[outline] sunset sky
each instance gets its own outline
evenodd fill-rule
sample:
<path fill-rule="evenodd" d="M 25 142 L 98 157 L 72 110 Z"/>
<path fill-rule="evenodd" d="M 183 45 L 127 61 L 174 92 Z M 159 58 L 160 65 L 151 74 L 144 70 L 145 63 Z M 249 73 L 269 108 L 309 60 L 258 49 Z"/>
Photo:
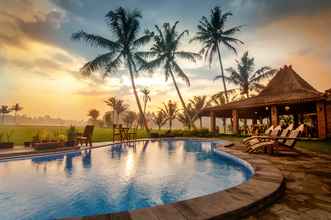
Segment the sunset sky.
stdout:
<path fill-rule="evenodd" d="M 153 29 L 154 25 L 180 20 L 179 30 L 189 29 L 190 35 L 184 40 L 188 42 L 193 37 L 198 21 L 203 15 L 207 16 L 212 7 L 219 6 L 224 10 L 233 12 L 234 16 L 229 19 L 228 27 L 235 25 L 244 25 L 237 37 L 246 44 L 238 48 L 238 57 L 223 47 L 224 67 L 234 66 L 234 62 L 247 50 L 255 59 L 257 67 L 266 65 L 277 68 L 290 63 L 295 70 L 317 89 L 323 91 L 331 87 L 331 1 L 325 0 L 218 0 L 166 0 L 160 1 L 148 0 L 0 0 L 0 105 L 11 105 L 18 102 L 25 108 L 22 114 L 37 116 L 47 114 L 57 117 L 80 120 L 87 118 L 87 111 L 92 108 L 96 108 L 102 113 L 109 109 L 102 101 L 111 96 L 117 96 L 128 101 L 132 110 L 137 110 L 128 75 L 124 68 L 116 76 L 103 80 L 97 77 L 87 79 L 81 77 L 78 71 L 85 62 L 106 51 L 92 48 L 85 43 L 73 42 L 70 38 L 72 33 L 81 30 L 111 38 L 103 17 L 107 12 L 120 6 L 131 9 L 138 8 L 142 13 L 142 29 Z M 194 95 L 213 95 L 222 89 L 220 81 L 212 81 L 218 73 L 217 61 L 211 68 L 201 60 L 194 64 L 182 61 L 180 63 L 191 81 L 191 87 L 186 87 L 185 83 L 179 80 L 179 85 L 185 99 L 190 98 Z M 174 88 L 170 81 L 166 83 L 162 71 L 155 71 L 153 75 L 142 72 L 137 80 L 138 89 L 148 87 L 151 91 L 152 102 L 148 109 L 156 110 L 161 103 L 170 99 L 178 101 Z M 201 46 L 197 43 L 183 43 L 182 48 L 197 52 Z"/>

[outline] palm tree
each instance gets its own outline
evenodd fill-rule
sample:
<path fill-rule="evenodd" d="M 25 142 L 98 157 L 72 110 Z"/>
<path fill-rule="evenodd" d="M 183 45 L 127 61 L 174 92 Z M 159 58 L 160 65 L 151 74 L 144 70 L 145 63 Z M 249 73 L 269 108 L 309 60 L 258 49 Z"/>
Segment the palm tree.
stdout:
<path fill-rule="evenodd" d="M 120 115 L 123 112 L 127 110 L 129 106 L 128 105 L 124 103 L 124 100 L 118 99 L 115 106 L 114 110 L 116 111 L 117 115 L 117 119 L 116 123 L 118 124 L 119 123 Z"/>
<path fill-rule="evenodd" d="M 194 108 L 193 110 L 193 108 L 191 103 L 188 103 L 187 106 L 187 112 L 179 113 L 177 115 L 177 119 L 182 123 L 184 127 L 186 127 L 190 130 L 191 130 L 192 126 L 195 130 L 196 128 L 194 124 L 194 123 L 197 119 L 197 115 Z"/>
<path fill-rule="evenodd" d="M 143 95 L 143 102 L 144 104 L 143 113 L 147 121 L 146 115 L 146 111 L 147 103 L 151 101 L 151 98 L 149 94 L 150 94 L 150 90 L 146 88 L 145 88 L 141 90 L 141 92 Z M 141 115 L 139 119 L 139 124 L 140 124 L 142 128 L 143 124 L 142 122 L 143 122 Z"/>
<path fill-rule="evenodd" d="M 117 102 L 117 100 L 116 96 L 113 96 L 104 101 L 108 106 L 112 108 L 112 113 L 113 113 L 112 117 L 113 123 L 114 125 L 115 119 L 115 110 Z"/>
<path fill-rule="evenodd" d="M 245 95 L 248 99 L 250 96 L 250 92 L 259 92 L 265 87 L 259 83 L 263 80 L 268 78 L 272 76 L 276 73 L 276 70 L 268 66 L 264 66 L 260 68 L 255 71 L 254 57 L 250 58 L 248 52 L 245 52 L 240 61 L 236 61 L 237 65 L 237 70 L 231 67 L 226 70 L 230 75 L 229 77 L 218 76 L 215 78 L 222 78 L 231 83 L 235 85 L 239 86 L 240 92 L 241 95 Z"/>
<path fill-rule="evenodd" d="M 14 114 L 15 118 L 15 124 L 17 124 L 17 112 L 23 110 L 23 107 L 21 106 L 17 103 L 16 104 L 12 106 L 11 110 L 13 110 L 15 115 Z"/>
<path fill-rule="evenodd" d="M 186 113 L 187 109 L 185 103 L 178 86 L 176 80 L 175 73 L 180 78 L 184 80 L 188 86 L 190 86 L 190 82 L 188 77 L 181 68 L 177 62 L 177 58 L 188 60 L 194 62 L 199 58 L 201 58 L 199 54 L 186 51 L 179 50 L 179 46 L 182 40 L 182 38 L 186 33 L 188 36 L 188 30 L 178 33 L 176 30 L 177 24 L 180 22 L 176 21 L 172 26 L 168 23 L 163 23 L 162 29 L 156 25 L 156 33 L 154 37 L 154 42 L 152 48 L 147 52 L 142 52 L 138 54 L 143 58 L 152 59 L 148 62 L 142 59 L 142 69 L 151 71 L 156 68 L 163 67 L 166 81 L 171 77 L 183 108 Z"/>
<path fill-rule="evenodd" d="M 190 102 L 192 105 L 193 110 L 195 114 L 194 115 L 195 118 L 199 118 L 200 128 L 201 130 L 202 128 L 202 117 L 199 115 L 202 110 L 207 107 L 211 105 L 211 101 L 209 100 L 208 102 L 207 98 L 208 99 L 206 95 L 202 96 L 194 96 L 193 99 L 190 99 Z"/>
<path fill-rule="evenodd" d="M 136 120 L 137 118 L 137 114 L 135 112 L 131 111 L 127 111 L 122 120 L 123 120 L 123 121 L 129 129 L 130 128 L 131 128 L 133 124 Z"/>
<path fill-rule="evenodd" d="M 100 113 L 99 111 L 95 109 L 91 109 L 88 113 L 88 116 L 91 117 L 94 122 L 96 122 L 98 117 L 99 117 Z"/>
<path fill-rule="evenodd" d="M 113 39 L 110 40 L 100 36 L 87 33 L 83 31 L 72 34 L 72 40 L 83 40 L 95 47 L 107 49 L 107 53 L 98 56 L 93 60 L 86 63 L 81 69 L 81 74 L 89 76 L 93 72 L 102 69 L 104 70 L 104 77 L 111 75 L 118 72 L 117 70 L 124 64 L 128 69 L 130 76 L 134 95 L 137 103 L 138 109 L 143 118 L 145 128 L 149 133 L 149 130 L 146 122 L 138 95 L 135 82 L 135 78 L 138 74 L 138 69 L 137 65 L 139 60 L 142 60 L 137 54 L 137 50 L 142 46 L 149 42 L 153 34 L 146 30 L 142 36 L 138 36 L 140 25 L 141 13 L 137 10 L 126 10 L 120 6 L 119 8 L 109 11 L 106 15 L 106 22 L 110 29 Z"/>
<path fill-rule="evenodd" d="M 220 91 L 222 92 L 219 92 L 211 96 L 210 103 L 214 105 L 218 106 L 226 104 L 225 92 L 224 91 Z M 227 90 L 227 94 L 230 95 L 234 94 L 237 91 L 234 89 L 229 89 L 231 90 Z"/>
<path fill-rule="evenodd" d="M 175 118 L 176 118 L 178 111 L 177 107 L 177 103 L 170 100 L 169 100 L 167 104 L 163 103 L 163 109 L 161 109 L 161 110 L 166 117 L 166 121 L 170 122 L 169 123 L 169 129 L 171 132 L 172 128 L 172 123 Z"/>
<path fill-rule="evenodd" d="M 167 117 L 165 113 L 163 112 L 165 111 L 160 110 L 156 113 L 153 113 L 152 118 L 153 122 L 158 126 L 158 130 L 160 130 L 163 125 L 167 122 Z"/>
<path fill-rule="evenodd" d="M 222 10 L 218 7 L 214 7 L 211 11 L 209 21 L 207 17 L 203 16 L 200 21 L 198 27 L 197 25 L 198 31 L 195 37 L 190 41 L 198 41 L 203 44 L 202 48 L 200 52 L 204 57 L 205 60 L 208 60 L 210 66 L 211 66 L 213 59 L 217 54 L 221 71 L 221 76 L 224 77 L 224 73 L 222 60 L 221 53 L 221 45 L 223 45 L 227 48 L 231 50 L 235 53 L 237 53 L 236 49 L 234 44 L 244 43 L 233 36 L 240 31 L 241 26 L 236 26 L 229 29 L 225 29 L 225 24 L 228 19 L 233 13 L 229 12 L 222 13 Z M 223 80 L 223 85 L 225 94 L 226 102 L 230 101 L 229 100 L 225 80 Z"/>
<path fill-rule="evenodd" d="M 10 110 L 9 106 L 5 105 L 2 105 L 0 109 L 0 113 L 2 114 L 2 124 L 4 124 L 5 114 L 7 114 L 11 112 L 11 108 Z"/>

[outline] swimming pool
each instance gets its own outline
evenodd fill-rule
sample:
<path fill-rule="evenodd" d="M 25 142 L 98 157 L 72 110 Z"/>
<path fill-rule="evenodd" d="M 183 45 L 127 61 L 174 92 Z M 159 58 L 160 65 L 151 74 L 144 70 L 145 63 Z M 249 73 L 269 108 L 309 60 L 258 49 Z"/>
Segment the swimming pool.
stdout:
<path fill-rule="evenodd" d="M 237 185 L 249 179 L 252 175 L 252 171 L 246 164 L 224 154 L 215 152 L 213 142 L 188 140 L 176 140 L 171 139 L 158 141 L 141 141 L 131 146 L 123 145 L 116 145 L 78 152 L 0 162 L 0 220 L 15 219 L 50 219 L 77 216 L 82 216 L 116 212 L 154 206 L 192 198 L 223 190 Z"/>

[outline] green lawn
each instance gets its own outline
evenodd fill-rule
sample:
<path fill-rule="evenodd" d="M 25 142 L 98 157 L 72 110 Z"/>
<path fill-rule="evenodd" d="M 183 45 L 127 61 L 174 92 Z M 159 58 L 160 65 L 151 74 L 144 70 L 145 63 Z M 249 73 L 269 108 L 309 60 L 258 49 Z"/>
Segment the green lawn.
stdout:
<path fill-rule="evenodd" d="M 11 131 L 13 132 L 10 141 L 14 142 L 16 146 L 21 145 L 26 141 L 31 141 L 33 136 L 35 136 L 37 132 L 46 131 L 51 136 L 56 133 L 66 134 L 68 127 L 54 126 L 25 126 L 0 126 L 0 133 L 6 133 Z M 317 152 L 322 153 L 331 154 L 331 139 L 323 141 L 299 141 L 296 146 L 296 147 Z M 108 128 L 95 128 L 93 136 L 93 141 L 95 142 L 112 141 L 112 129 Z M 218 135 L 219 138 L 231 141 L 235 143 L 239 143 L 242 139 L 242 137 L 227 135 Z M 142 129 L 137 130 L 137 137 L 140 138 L 148 137 L 148 134 Z M 3 141 L 6 141 L 6 135 L 3 135 Z M 83 130 L 83 128 L 78 128 L 79 132 Z M 165 133 L 164 129 L 161 133 Z"/>

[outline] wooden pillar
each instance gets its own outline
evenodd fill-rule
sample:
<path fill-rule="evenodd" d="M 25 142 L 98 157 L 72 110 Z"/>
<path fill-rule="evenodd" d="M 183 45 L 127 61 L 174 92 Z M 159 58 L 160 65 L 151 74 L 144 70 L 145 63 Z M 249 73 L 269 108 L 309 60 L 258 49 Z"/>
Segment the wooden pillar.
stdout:
<path fill-rule="evenodd" d="M 226 131 L 226 118 L 223 118 L 223 122 L 224 134 L 228 133 Z"/>
<path fill-rule="evenodd" d="M 278 124 L 278 117 L 277 106 L 273 105 L 272 107 L 271 105 L 271 123 L 273 126 L 277 126 Z"/>
<path fill-rule="evenodd" d="M 323 139 L 326 138 L 327 133 L 326 130 L 326 118 L 325 103 L 323 102 L 320 102 L 316 103 L 316 105 L 317 121 L 318 133 L 318 137 Z"/>
<path fill-rule="evenodd" d="M 211 132 L 215 132 L 216 130 L 216 121 L 215 112 L 211 111 L 210 114 L 210 130 Z"/>
<path fill-rule="evenodd" d="M 232 110 L 232 133 L 234 134 L 238 134 L 238 114 L 237 110 Z"/>

